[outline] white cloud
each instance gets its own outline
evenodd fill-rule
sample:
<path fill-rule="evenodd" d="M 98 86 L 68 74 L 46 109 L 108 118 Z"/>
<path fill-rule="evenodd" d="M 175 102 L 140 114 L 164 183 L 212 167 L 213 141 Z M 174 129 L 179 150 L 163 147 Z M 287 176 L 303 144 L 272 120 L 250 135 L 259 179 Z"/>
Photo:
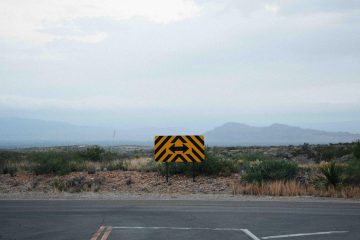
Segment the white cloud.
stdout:
<path fill-rule="evenodd" d="M 101 32 L 98 33 L 86 35 L 76 36 L 65 36 L 57 37 L 54 39 L 65 40 L 72 40 L 80 42 L 88 43 L 92 43 L 92 44 L 100 42 L 107 38 L 107 33 Z"/>
<path fill-rule="evenodd" d="M 178 21 L 196 16 L 200 14 L 200 7 L 191 0 L 154 0 L 150 1 L 144 0 L 75 0 L 24 0 L 20 1 L 16 0 L 2 0 L 0 3 L 0 38 L 6 38 L 23 40 L 35 43 L 45 43 L 60 38 L 60 37 L 42 30 L 56 26 L 58 27 L 67 21 L 84 18 L 94 18 L 107 17 L 116 20 L 126 20 L 135 17 L 141 17 L 153 22 L 165 24 Z M 88 37 L 88 34 L 82 37 L 69 35 L 67 36 L 61 36 L 61 38 L 91 42 L 97 42 L 105 37 L 105 33 L 97 33 Z"/>
<path fill-rule="evenodd" d="M 136 112 L 138 119 L 148 119 L 149 114 L 144 112 L 189 110 L 197 116 L 213 113 L 212 119 L 230 120 L 232 116 L 249 117 L 252 113 L 287 114 L 294 110 L 305 113 L 325 114 L 325 110 L 339 106 L 333 111 L 341 113 L 346 106 L 359 116 L 360 97 L 359 90 L 359 49 L 358 45 L 359 25 L 359 11 L 339 2 L 340 11 L 336 6 L 329 8 L 326 0 L 307 1 L 227 0 L 176 0 L 131 1 L 70 0 L 0 0 L 0 115 L 5 115 L 8 111 L 21 114 L 36 113 L 48 111 L 49 115 L 69 109 L 82 117 L 84 111 L 105 110 L 110 116 L 114 113 L 128 110 Z M 80 43 L 98 43 L 107 38 L 106 42 L 94 46 Z M 179 123 L 192 115 L 178 116 Z M 33 43 L 44 43 L 54 41 L 49 44 L 34 46 Z M 102 115 L 94 114 L 94 118 L 101 119 Z"/>
<path fill-rule="evenodd" d="M 266 10 L 276 14 L 278 12 L 279 8 L 277 5 L 270 4 L 266 4 L 265 7 Z"/>

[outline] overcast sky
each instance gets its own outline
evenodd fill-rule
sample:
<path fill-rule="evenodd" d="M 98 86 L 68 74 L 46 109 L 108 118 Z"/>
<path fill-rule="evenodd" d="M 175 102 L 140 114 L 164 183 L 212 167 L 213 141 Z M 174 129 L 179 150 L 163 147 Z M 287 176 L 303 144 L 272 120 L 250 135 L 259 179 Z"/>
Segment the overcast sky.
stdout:
<path fill-rule="evenodd" d="M 203 130 L 230 121 L 259 125 L 264 125 L 276 122 L 306 126 L 313 123 L 351 122 L 360 121 L 360 0 L 285 0 L 273 1 L 251 0 L 29 0 L 0 0 L 0 115 L 4 117 L 24 117 L 64 121 L 80 124 L 124 127 L 180 127 Z"/>

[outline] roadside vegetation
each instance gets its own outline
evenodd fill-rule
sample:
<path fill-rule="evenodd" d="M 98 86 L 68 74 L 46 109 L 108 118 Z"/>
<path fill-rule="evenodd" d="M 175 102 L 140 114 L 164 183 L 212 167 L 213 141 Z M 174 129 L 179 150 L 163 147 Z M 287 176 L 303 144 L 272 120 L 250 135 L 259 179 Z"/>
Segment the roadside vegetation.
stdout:
<path fill-rule="evenodd" d="M 129 161 L 130 159 L 151 158 L 151 151 L 146 149 L 124 150 L 116 150 L 106 149 L 99 146 L 88 146 L 86 147 L 68 147 L 36 149 L 16 150 L 4 150 L 0 151 L 0 171 L 5 174 L 9 173 L 13 176 L 18 172 L 24 172 L 33 173 L 37 175 L 43 174 L 64 175 L 72 172 L 85 171 L 91 174 L 97 171 L 112 170 L 128 170 Z"/>
<path fill-rule="evenodd" d="M 250 162 L 245 168 L 245 172 L 240 180 L 236 181 L 232 186 L 233 194 L 242 194 L 272 196 L 308 196 L 331 197 L 354 198 L 360 198 L 360 141 L 351 145 L 351 154 L 345 160 L 340 154 L 341 161 L 333 157 L 338 153 L 338 145 L 334 149 L 334 154 L 329 154 L 328 161 L 323 161 L 317 164 L 299 164 L 295 162 L 280 160 L 266 160 Z M 325 147 L 326 151 L 329 152 L 331 148 Z M 342 152 L 349 155 L 348 152 Z"/>
<path fill-rule="evenodd" d="M 276 147 L 207 147 L 206 152 L 206 161 L 200 164 L 195 164 L 195 170 L 197 175 L 216 177 L 229 177 L 233 179 L 233 183 L 230 187 L 233 194 L 242 194 L 276 196 L 314 196 L 360 198 L 360 142 L 342 144 L 290 146 Z M 104 179 L 89 179 L 81 178 L 64 182 L 56 180 L 57 176 L 61 176 L 76 172 L 83 172 L 89 174 L 94 174 L 98 172 L 119 171 L 153 172 L 159 175 L 165 175 L 165 164 L 156 163 L 153 159 L 153 152 L 152 148 L 130 147 L 104 148 L 99 146 L 73 146 L 71 147 L 41 148 L 16 150 L 0 150 L 0 173 L 13 176 L 17 174 L 50 175 L 56 179 L 50 183 L 56 188 L 61 191 L 68 189 L 72 191 L 98 191 Z M 192 176 L 193 164 L 181 164 L 169 163 L 170 175 L 178 174 Z M 131 185 L 131 179 L 126 181 Z"/>

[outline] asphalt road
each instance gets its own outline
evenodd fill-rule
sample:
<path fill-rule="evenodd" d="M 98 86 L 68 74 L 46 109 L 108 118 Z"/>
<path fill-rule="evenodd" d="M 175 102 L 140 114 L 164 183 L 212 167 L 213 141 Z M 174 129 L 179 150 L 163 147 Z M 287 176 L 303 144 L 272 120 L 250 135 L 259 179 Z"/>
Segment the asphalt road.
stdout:
<path fill-rule="evenodd" d="M 252 240 L 265 239 L 301 239 L 305 240 L 336 239 L 360 239 L 360 203 L 340 202 L 304 202 L 282 201 L 133 201 L 62 200 L 39 201 L 0 201 L 0 239 L 32 239 L 43 240 L 55 239 L 130 240 L 150 239 L 159 240 L 182 240 L 186 239 L 209 240 L 217 240 L 248 239 Z"/>

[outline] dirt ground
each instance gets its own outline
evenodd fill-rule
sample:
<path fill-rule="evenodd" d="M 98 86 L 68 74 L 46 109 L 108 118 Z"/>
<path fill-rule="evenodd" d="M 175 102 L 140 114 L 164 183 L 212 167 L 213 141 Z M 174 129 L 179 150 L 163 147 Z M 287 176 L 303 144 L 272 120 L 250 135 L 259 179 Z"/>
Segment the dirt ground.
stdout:
<path fill-rule="evenodd" d="M 76 172 L 63 176 L 41 175 L 37 176 L 32 174 L 28 174 L 22 173 L 12 177 L 8 174 L 0 175 L 0 192 L 3 195 L 7 193 L 20 193 L 35 192 L 52 193 L 67 192 L 71 193 L 88 192 L 102 192 L 125 193 L 136 193 L 173 194 L 171 193 L 184 194 L 217 194 L 221 193 L 226 194 L 231 194 L 232 190 L 232 184 L 236 181 L 237 177 L 218 177 L 196 176 L 196 182 L 192 182 L 192 177 L 181 175 L 174 175 L 169 177 L 169 183 L 166 183 L 165 177 L 152 172 L 122 171 L 106 171 L 104 172 L 98 172 L 94 174 L 89 174 L 85 172 Z"/>

